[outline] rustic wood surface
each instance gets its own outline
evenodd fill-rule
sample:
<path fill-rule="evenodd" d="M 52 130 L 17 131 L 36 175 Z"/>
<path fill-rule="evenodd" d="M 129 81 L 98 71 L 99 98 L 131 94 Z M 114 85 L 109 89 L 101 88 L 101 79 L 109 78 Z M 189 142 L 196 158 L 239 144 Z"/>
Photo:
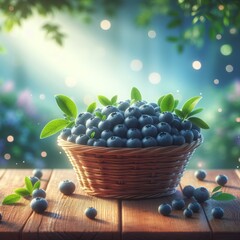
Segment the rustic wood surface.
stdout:
<path fill-rule="evenodd" d="M 198 181 L 194 176 L 194 171 L 185 171 L 182 181 L 175 194 L 169 197 L 146 200 L 114 200 L 92 197 L 85 194 L 80 188 L 78 183 L 75 193 L 70 196 L 65 196 L 58 191 L 58 186 L 59 182 L 66 179 L 70 179 L 77 183 L 77 179 L 73 170 L 43 170 L 44 175 L 41 181 L 41 188 L 45 189 L 47 193 L 47 198 L 49 205 L 47 210 L 42 214 L 33 213 L 29 205 L 30 200 L 22 198 L 19 203 L 12 205 L 0 205 L 0 211 L 3 215 L 3 219 L 0 223 L 0 240 L 5 240 L 60 239 L 64 240 L 85 239 L 103 240 L 114 239 L 114 240 L 147 239 L 151 240 L 158 239 L 202 239 L 235 240 L 240 239 L 240 170 L 209 170 L 205 181 Z M 238 197 L 236 200 L 225 202 L 210 200 L 202 204 L 202 208 L 199 213 L 194 214 L 193 218 L 187 219 L 183 216 L 182 211 L 174 210 L 170 217 L 165 217 L 158 214 L 157 210 L 159 205 L 164 202 L 170 203 L 175 198 L 182 197 L 181 189 L 186 185 L 190 184 L 196 187 L 203 186 L 211 190 L 216 186 L 215 180 L 215 176 L 221 173 L 228 175 L 229 181 L 222 191 L 231 193 Z M 32 175 L 32 170 L 0 169 L 0 202 L 7 195 L 13 193 L 14 189 L 24 186 L 24 177 Z M 216 220 L 211 217 L 211 209 L 216 206 L 220 206 L 224 208 L 225 213 L 223 219 Z M 84 210 L 92 205 L 99 211 L 96 220 L 89 220 L 84 214 Z"/>

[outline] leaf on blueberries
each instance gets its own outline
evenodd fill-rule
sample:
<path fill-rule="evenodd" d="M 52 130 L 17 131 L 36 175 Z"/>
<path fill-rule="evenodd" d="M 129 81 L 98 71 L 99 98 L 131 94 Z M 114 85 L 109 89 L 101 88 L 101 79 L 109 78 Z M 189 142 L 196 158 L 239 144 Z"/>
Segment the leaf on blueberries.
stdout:
<path fill-rule="evenodd" d="M 57 103 L 59 107 L 66 115 L 75 119 L 77 116 L 77 107 L 74 101 L 72 100 L 68 97 L 64 95 L 58 94 L 60 95 L 55 95 L 55 98 Z"/>
<path fill-rule="evenodd" d="M 116 95 L 112 97 L 111 100 L 111 105 L 116 105 L 118 96 Z"/>
<path fill-rule="evenodd" d="M 222 191 L 216 191 L 218 192 L 214 192 L 211 196 L 212 199 L 216 199 L 214 198 L 218 197 L 218 195 L 222 194 Z"/>
<path fill-rule="evenodd" d="M 92 113 L 93 113 L 97 106 L 96 102 L 94 102 L 90 104 L 87 108 L 87 112 Z"/>
<path fill-rule="evenodd" d="M 96 133 L 94 132 L 93 131 L 90 135 L 90 138 L 93 139 L 94 138 Z"/>
<path fill-rule="evenodd" d="M 25 177 L 24 181 L 25 179 L 25 186 L 26 188 L 30 193 L 31 194 L 33 190 L 33 186 L 31 181 L 29 177 Z"/>
<path fill-rule="evenodd" d="M 194 124 L 203 129 L 209 129 L 210 128 L 207 123 L 202 120 L 202 119 L 195 117 L 191 117 L 187 119 L 192 122 Z"/>
<path fill-rule="evenodd" d="M 40 181 L 37 181 L 34 185 L 32 191 L 36 190 L 34 189 L 39 189 L 41 184 Z"/>
<path fill-rule="evenodd" d="M 164 112 L 168 111 L 171 112 L 173 111 L 175 103 L 174 98 L 172 94 L 168 94 L 164 96 L 161 102 L 160 107 L 161 111 Z"/>
<path fill-rule="evenodd" d="M 178 109 L 174 109 L 175 112 L 177 116 L 181 118 L 182 119 L 184 119 L 184 115 L 182 111 Z"/>
<path fill-rule="evenodd" d="M 69 122 L 69 121 L 65 119 L 62 119 L 58 118 L 60 119 L 55 119 L 47 123 L 42 130 L 40 134 L 40 138 L 42 139 L 50 136 L 53 135 L 58 132 L 62 130 L 70 124 L 72 122 Z"/>
<path fill-rule="evenodd" d="M 142 100 L 142 96 L 139 90 L 135 87 L 133 87 L 131 91 L 131 100 L 140 101 Z"/>
<path fill-rule="evenodd" d="M 162 96 L 159 98 L 157 103 L 159 107 L 160 107 L 162 100 L 163 99 L 165 95 L 163 96 Z"/>
<path fill-rule="evenodd" d="M 111 99 L 110 101 L 107 97 L 100 95 L 98 97 L 99 102 L 104 106 L 112 105 L 111 104 Z"/>
<path fill-rule="evenodd" d="M 179 100 L 175 99 L 174 102 L 174 109 L 178 106 Z"/>
<path fill-rule="evenodd" d="M 15 193 L 23 197 L 31 195 L 31 193 L 25 188 L 19 188 L 15 190 Z"/>
<path fill-rule="evenodd" d="M 203 108 L 199 108 L 194 110 L 188 114 L 188 117 L 195 115 L 203 111 Z"/>
<path fill-rule="evenodd" d="M 18 202 L 21 198 L 21 196 L 15 193 L 13 194 L 11 194 L 7 196 L 3 199 L 2 204 L 7 205 L 12 204 Z"/>
<path fill-rule="evenodd" d="M 223 186 L 219 186 L 215 187 L 212 191 L 212 193 L 219 191 L 222 187 Z"/>
<path fill-rule="evenodd" d="M 237 198 L 233 195 L 228 193 L 223 193 L 219 192 L 219 194 L 217 194 L 218 192 L 217 193 L 212 195 L 211 198 L 218 201 L 227 201 L 236 199 Z"/>
<path fill-rule="evenodd" d="M 199 96 L 196 96 L 191 98 L 185 102 L 182 108 L 182 112 L 184 113 L 185 117 L 188 117 L 189 113 L 190 114 L 197 104 L 201 99 L 203 97 Z"/>

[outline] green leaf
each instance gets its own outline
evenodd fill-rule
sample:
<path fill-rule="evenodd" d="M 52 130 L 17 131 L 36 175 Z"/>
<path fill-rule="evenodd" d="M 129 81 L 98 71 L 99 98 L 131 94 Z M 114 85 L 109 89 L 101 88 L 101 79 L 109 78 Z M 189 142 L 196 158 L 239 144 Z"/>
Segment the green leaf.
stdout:
<path fill-rule="evenodd" d="M 51 121 L 46 124 L 42 130 L 40 134 L 40 138 L 42 139 L 50 136 L 55 134 L 56 133 L 60 131 L 71 124 L 73 122 L 69 122 L 69 120 L 63 119 L 55 119 Z"/>
<path fill-rule="evenodd" d="M 213 193 L 211 197 L 213 199 L 214 199 L 220 195 L 221 193 L 222 195 L 222 191 L 218 191 L 214 193 Z"/>
<path fill-rule="evenodd" d="M 213 195 L 211 198 L 218 201 L 227 201 L 236 199 L 237 198 L 233 195 L 228 193 L 221 193 L 219 194 Z"/>
<path fill-rule="evenodd" d="M 33 186 L 31 181 L 29 177 L 25 177 L 24 181 L 25 179 L 25 186 L 27 190 L 28 190 L 31 194 L 33 190 Z"/>
<path fill-rule="evenodd" d="M 142 100 L 142 97 L 140 91 L 135 87 L 133 87 L 131 91 L 131 100 L 140 101 Z"/>
<path fill-rule="evenodd" d="M 111 104 L 111 99 L 110 101 L 107 97 L 100 95 L 98 97 L 99 102 L 104 106 L 112 105 Z"/>
<path fill-rule="evenodd" d="M 192 122 L 194 124 L 203 129 L 209 129 L 210 128 L 207 123 L 202 120 L 202 119 L 195 117 L 191 117 L 187 119 Z"/>
<path fill-rule="evenodd" d="M 212 193 L 219 191 L 222 187 L 223 186 L 219 186 L 215 187 L 212 191 Z"/>
<path fill-rule="evenodd" d="M 166 95 L 165 95 L 161 102 L 160 107 L 162 112 L 166 112 L 167 111 L 172 112 L 174 108 L 174 102 L 175 104 L 174 98 L 172 94 L 168 94 Z"/>
<path fill-rule="evenodd" d="M 64 95 L 58 94 L 60 95 L 55 95 L 55 98 L 57 103 L 59 107 L 66 115 L 75 119 L 77 116 L 77 107 L 74 101 L 72 100 L 68 97 Z"/>
<path fill-rule="evenodd" d="M 94 102 L 90 104 L 87 108 L 87 112 L 92 113 L 93 113 L 97 106 L 96 102 Z"/>
<path fill-rule="evenodd" d="M 111 100 L 111 105 L 116 105 L 118 96 L 116 95 L 112 97 Z"/>
<path fill-rule="evenodd" d="M 163 99 L 165 95 L 164 95 L 160 97 L 157 102 L 158 106 L 160 107 L 162 100 Z"/>
<path fill-rule="evenodd" d="M 182 112 L 184 113 L 185 117 L 187 117 L 189 113 L 190 114 L 194 108 L 201 99 L 203 97 L 199 96 L 194 96 L 196 97 L 193 97 L 186 101 L 182 108 Z"/>
<path fill-rule="evenodd" d="M 93 131 L 90 135 L 90 138 L 93 139 L 95 137 L 96 133 L 94 132 Z"/>
<path fill-rule="evenodd" d="M 177 116 L 181 118 L 182 119 L 184 119 L 184 115 L 182 111 L 178 109 L 174 109 L 175 112 Z"/>
<path fill-rule="evenodd" d="M 15 190 L 15 193 L 23 197 L 28 196 L 32 195 L 31 194 L 26 188 L 19 188 Z"/>
<path fill-rule="evenodd" d="M 178 106 L 179 102 L 179 100 L 175 99 L 174 102 L 174 109 Z"/>
<path fill-rule="evenodd" d="M 188 114 L 188 117 L 195 115 L 203 111 L 203 108 L 199 108 L 194 110 Z"/>
<path fill-rule="evenodd" d="M 21 198 L 21 196 L 15 193 L 16 194 L 11 194 L 7 196 L 3 199 L 2 204 L 7 205 L 12 204 L 18 202 Z"/>
<path fill-rule="evenodd" d="M 38 180 L 34 185 L 32 191 L 36 189 L 39 189 L 41 184 L 40 180 L 39 182 Z"/>

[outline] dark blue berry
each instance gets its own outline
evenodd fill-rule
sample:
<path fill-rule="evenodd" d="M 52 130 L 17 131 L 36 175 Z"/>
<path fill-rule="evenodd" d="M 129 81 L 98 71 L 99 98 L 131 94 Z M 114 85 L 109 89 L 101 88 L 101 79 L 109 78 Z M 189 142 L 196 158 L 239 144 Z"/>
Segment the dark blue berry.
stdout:
<path fill-rule="evenodd" d="M 166 132 L 170 133 L 171 131 L 171 127 L 168 123 L 164 122 L 160 122 L 160 124 L 159 122 L 157 126 L 159 134 L 161 132 Z"/>
<path fill-rule="evenodd" d="M 193 214 L 193 211 L 191 209 L 187 208 L 183 211 L 183 215 L 188 218 L 191 218 Z"/>
<path fill-rule="evenodd" d="M 77 137 L 75 141 L 75 143 L 83 145 L 87 145 L 87 143 L 89 139 L 89 138 L 86 134 L 82 134 L 78 136 Z"/>
<path fill-rule="evenodd" d="M 139 108 L 139 110 L 140 110 L 142 114 L 151 115 L 155 115 L 155 111 L 153 106 L 149 104 L 143 104 L 145 105 L 141 105 Z"/>
<path fill-rule="evenodd" d="M 130 116 L 133 116 L 137 118 L 137 119 L 142 115 L 141 112 L 138 107 L 130 106 L 130 107 L 126 109 L 124 113 L 125 117 L 126 118 Z"/>
<path fill-rule="evenodd" d="M 108 146 L 107 145 L 107 144 L 106 140 L 105 140 L 101 138 L 100 139 L 96 139 L 93 144 L 93 146 L 104 147 Z"/>
<path fill-rule="evenodd" d="M 124 120 L 124 124 L 129 128 L 137 128 L 139 127 L 139 123 L 137 118 L 134 116 L 128 116 L 130 117 L 126 117 Z"/>
<path fill-rule="evenodd" d="M 192 128 L 192 124 L 189 120 L 185 120 L 183 121 L 182 121 L 181 125 L 183 129 L 188 130 L 190 130 Z"/>
<path fill-rule="evenodd" d="M 227 183 L 228 179 L 229 178 L 225 175 L 219 174 L 221 175 L 216 176 L 215 180 L 218 185 L 223 186 Z"/>
<path fill-rule="evenodd" d="M 171 121 L 171 126 L 179 130 L 183 129 L 182 128 L 181 124 L 181 120 L 179 118 L 175 117 L 174 118 L 172 122 Z"/>
<path fill-rule="evenodd" d="M 69 136 L 68 135 L 67 141 L 70 142 L 75 143 L 77 135 L 73 135 L 73 134 Z"/>
<path fill-rule="evenodd" d="M 172 201 L 172 205 L 173 209 L 178 210 L 182 210 L 183 209 L 185 205 L 185 201 L 182 199 L 175 199 Z"/>
<path fill-rule="evenodd" d="M 31 177 L 28 177 L 30 180 L 32 184 L 33 187 L 34 185 L 37 181 L 40 181 L 39 178 L 38 178 L 35 176 Z"/>
<path fill-rule="evenodd" d="M 147 103 L 146 101 L 135 101 L 137 102 L 133 102 L 135 103 L 131 106 L 139 108 L 141 106 Z"/>
<path fill-rule="evenodd" d="M 127 139 L 126 146 L 126 147 L 131 148 L 141 148 L 142 146 L 142 141 L 140 139 L 136 138 L 129 138 L 131 139 Z"/>
<path fill-rule="evenodd" d="M 193 139 L 194 141 L 198 139 L 198 137 L 199 139 L 201 135 L 200 134 L 196 129 L 192 129 L 193 137 L 194 135 Z"/>
<path fill-rule="evenodd" d="M 102 120 L 98 123 L 98 127 L 100 131 L 109 130 L 112 128 L 111 122 L 110 121 L 106 119 L 107 120 Z"/>
<path fill-rule="evenodd" d="M 107 139 L 107 147 L 123 147 L 124 143 L 122 139 L 120 137 L 116 136 L 113 136 Z"/>
<path fill-rule="evenodd" d="M 113 129 L 113 133 L 114 135 L 122 138 L 126 138 L 128 129 L 127 128 L 125 125 L 126 124 L 117 124 Z"/>
<path fill-rule="evenodd" d="M 220 207 L 216 207 L 212 209 L 211 212 L 212 216 L 217 219 L 221 219 L 222 218 L 224 214 L 224 210 Z"/>
<path fill-rule="evenodd" d="M 157 146 L 157 141 L 154 137 L 148 136 L 147 136 L 143 138 L 142 141 L 142 146 L 145 147 L 153 147 Z"/>
<path fill-rule="evenodd" d="M 155 127 L 155 126 L 151 124 L 148 124 L 144 126 L 141 131 L 143 136 L 145 137 L 148 136 L 156 137 L 158 133 L 157 127 Z"/>
<path fill-rule="evenodd" d="M 46 199 L 44 198 L 39 197 L 32 199 L 30 203 L 30 205 L 33 211 L 37 213 L 42 213 L 47 209 L 48 205 L 48 203 Z"/>
<path fill-rule="evenodd" d="M 174 118 L 174 115 L 170 112 L 163 112 L 165 113 L 161 113 L 159 117 L 160 122 L 166 122 L 170 124 L 171 124 Z"/>
<path fill-rule="evenodd" d="M 61 192 L 65 195 L 70 195 L 74 192 L 76 187 L 74 183 L 70 180 L 63 180 L 65 181 L 61 181 L 58 186 L 58 187 L 60 191 Z"/>
<path fill-rule="evenodd" d="M 187 143 L 191 143 L 193 141 L 194 137 L 192 130 L 181 130 L 181 132 L 180 132 L 183 137 L 185 138 L 185 142 Z"/>
<path fill-rule="evenodd" d="M 149 124 L 153 124 L 153 118 L 151 116 L 144 114 L 145 115 L 141 115 L 138 120 L 139 122 L 139 124 L 140 128 L 141 128 L 146 125 Z"/>
<path fill-rule="evenodd" d="M 171 135 L 169 133 L 165 132 L 162 132 L 158 134 L 157 137 L 157 141 L 159 146 L 168 146 L 172 145 L 173 141 L 173 139 Z"/>
<path fill-rule="evenodd" d="M 205 170 L 201 169 L 196 171 L 195 172 L 194 174 L 197 179 L 202 181 L 206 178 L 207 174 Z"/>
<path fill-rule="evenodd" d="M 179 146 L 185 144 L 185 138 L 183 136 L 179 135 L 174 135 L 173 138 L 173 145 L 178 145 Z"/>
<path fill-rule="evenodd" d="M 113 112 L 109 114 L 107 118 L 107 120 L 108 120 L 110 121 L 112 126 L 114 126 L 118 124 L 120 124 L 124 122 L 124 115 L 123 117 L 122 113 L 118 112 Z"/>
<path fill-rule="evenodd" d="M 92 114 L 88 112 L 83 112 L 85 113 L 80 113 L 77 118 L 76 121 L 76 125 L 80 124 L 85 125 L 87 120 L 93 116 Z"/>
<path fill-rule="evenodd" d="M 172 210 L 172 209 L 171 205 L 167 204 L 168 203 L 165 203 L 161 204 L 158 208 L 158 212 L 163 215 L 165 216 L 169 216 L 171 214 Z"/>
<path fill-rule="evenodd" d="M 130 105 L 131 104 L 127 101 L 122 101 L 118 103 L 118 109 L 122 111 L 125 111 Z"/>
<path fill-rule="evenodd" d="M 99 122 L 101 121 L 100 118 L 94 116 L 92 117 L 86 121 L 86 125 L 85 123 L 86 128 L 94 127 L 98 127 Z"/>
<path fill-rule="evenodd" d="M 80 124 L 78 125 L 76 125 L 72 128 L 71 133 L 75 135 L 78 135 L 85 134 L 86 130 L 86 127 L 84 125 Z"/>
<path fill-rule="evenodd" d="M 106 140 L 111 137 L 113 136 L 113 132 L 110 130 L 105 130 L 101 132 L 101 138 Z"/>
<path fill-rule="evenodd" d="M 127 134 L 127 138 L 137 138 L 141 139 L 142 138 L 142 134 L 140 130 L 137 128 L 130 128 L 129 130 L 128 128 Z"/>
<path fill-rule="evenodd" d="M 150 105 L 154 107 L 154 108 L 159 107 L 157 103 L 153 102 L 149 103 Z"/>
<path fill-rule="evenodd" d="M 195 188 L 191 185 L 188 185 L 184 187 L 182 191 L 184 196 L 188 198 L 191 198 L 193 196 Z"/>
<path fill-rule="evenodd" d="M 32 193 L 32 197 L 35 198 L 37 197 L 46 198 L 46 193 L 44 189 L 35 189 Z"/>
<path fill-rule="evenodd" d="M 92 207 L 90 207 L 86 209 L 85 210 L 84 212 L 86 216 L 90 219 L 95 219 L 95 218 L 97 215 L 97 210 L 94 208 Z"/>
<path fill-rule="evenodd" d="M 202 203 L 209 199 L 210 195 L 208 190 L 204 187 L 200 187 L 198 188 L 197 188 L 194 190 L 194 194 L 193 195 L 196 200 L 200 203 Z"/>
<path fill-rule="evenodd" d="M 93 126 L 88 128 L 87 127 L 86 134 L 89 138 L 97 138 L 95 139 L 100 138 L 101 132 L 100 131 L 97 127 Z"/>
<path fill-rule="evenodd" d="M 188 208 L 190 209 L 195 213 L 199 212 L 201 207 L 201 205 L 197 202 L 193 202 L 188 204 Z"/>
<path fill-rule="evenodd" d="M 38 177 L 36 178 L 41 179 L 43 175 L 43 173 L 41 169 L 34 169 L 32 173 L 34 177 Z"/>
<path fill-rule="evenodd" d="M 89 146 L 93 146 L 94 142 L 98 139 L 94 138 L 89 138 L 88 142 L 87 140 L 87 145 Z"/>
<path fill-rule="evenodd" d="M 64 139 L 62 140 L 67 140 L 67 139 L 71 134 L 71 128 L 66 128 L 62 130 L 60 134 L 60 138 Z"/>
<path fill-rule="evenodd" d="M 102 110 L 101 113 L 107 117 L 112 113 L 115 112 L 119 112 L 119 109 L 116 107 L 111 105 L 107 105 L 109 106 L 105 106 Z"/>

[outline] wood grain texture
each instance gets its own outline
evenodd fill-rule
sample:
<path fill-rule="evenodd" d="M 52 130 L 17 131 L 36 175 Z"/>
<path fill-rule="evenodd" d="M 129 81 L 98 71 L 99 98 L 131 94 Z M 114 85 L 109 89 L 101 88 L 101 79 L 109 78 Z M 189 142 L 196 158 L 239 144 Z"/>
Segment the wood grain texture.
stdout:
<path fill-rule="evenodd" d="M 68 179 L 76 183 L 77 183 L 76 174 L 71 170 L 54 170 L 50 181 L 46 190 L 47 191 L 47 195 L 46 199 L 48 200 L 49 204 L 47 211 L 43 214 L 39 214 L 33 213 L 28 220 L 23 229 L 23 240 L 38 239 L 60 239 L 68 240 L 73 239 L 82 239 L 86 240 L 94 239 L 105 240 L 112 239 L 116 240 L 120 239 L 119 206 L 119 202 L 116 200 L 109 200 L 101 199 L 89 196 L 82 192 L 78 183 L 74 194 L 70 196 L 63 195 L 58 189 L 58 185 L 60 181 Z M 86 208 L 91 206 L 96 208 L 98 212 L 97 218 L 93 220 L 88 219 L 83 213 Z"/>
<path fill-rule="evenodd" d="M 160 199 L 145 200 L 135 201 L 122 201 L 122 224 L 123 240 L 131 240 L 136 239 L 140 240 L 149 239 L 153 240 L 166 239 L 204 239 L 206 240 L 211 238 L 211 233 L 203 211 L 201 209 L 200 213 L 195 214 L 193 218 L 189 219 L 185 218 L 182 210 L 173 210 L 171 216 L 163 216 L 158 213 L 158 206 L 162 203 L 166 202 L 171 204 L 171 200 L 178 198 L 182 198 L 182 193 L 178 190 L 173 196 L 160 198 Z M 186 206 L 188 203 L 186 200 Z"/>
<path fill-rule="evenodd" d="M 230 240 L 228 239 L 235 240 L 240 239 L 240 199 L 239 201 L 240 195 L 240 181 L 239 177 L 236 172 L 237 171 L 231 170 L 212 170 L 207 172 L 207 176 L 205 180 L 201 181 L 197 180 L 194 176 L 194 171 L 187 171 L 184 176 L 182 180 L 182 186 L 190 184 L 196 187 L 204 186 L 210 191 L 217 186 L 215 181 L 215 177 L 219 174 L 223 174 L 227 175 L 229 179 L 227 184 L 222 188 L 223 192 L 227 192 L 233 194 L 239 198 L 237 200 L 227 201 L 228 202 L 222 201 L 208 200 L 202 205 L 206 214 L 209 223 L 213 233 L 213 239 L 222 240 Z M 211 215 L 211 209 L 218 206 L 224 208 L 224 217 L 221 219 L 214 219 Z"/>
<path fill-rule="evenodd" d="M 29 217 L 33 213 L 29 205 L 29 200 L 22 198 L 19 202 L 13 205 L 2 205 L 0 208 L 0 212 L 2 212 L 3 218 L 0 225 L 1 240 L 15 240 L 19 239 L 22 229 Z M 24 186 L 24 180 L 25 176 L 32 176 L 32 170 L 7 170 L 3 176 L 0 180 L 1 202 L 4 197 L 10 194 L 14 193 L 14 189 Z M 42 188 L 45 188 L 48 180 L 51 174 L 51 170 L 45 170 L 44 173 L 42 183 Z"/>

